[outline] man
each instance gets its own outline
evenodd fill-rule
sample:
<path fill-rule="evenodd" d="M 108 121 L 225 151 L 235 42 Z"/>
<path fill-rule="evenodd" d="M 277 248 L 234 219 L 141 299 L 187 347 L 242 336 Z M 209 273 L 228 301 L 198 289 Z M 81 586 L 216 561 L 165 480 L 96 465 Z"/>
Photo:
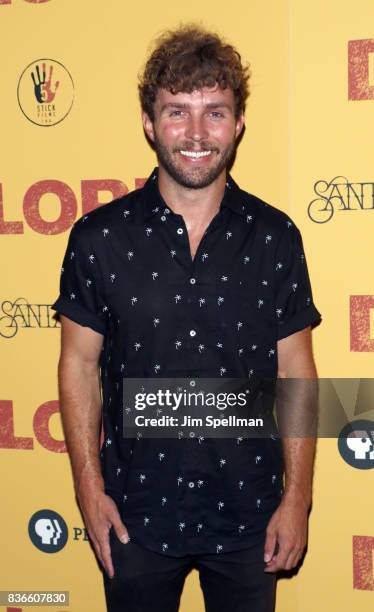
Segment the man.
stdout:
<path fill-rule="evenodd" d="M 152 439 L 141 436 L 129 439 L 123 435 L 122 381 L 128 378 L 250 378 L 255 376 L 316 379 L 311 343 L 311 327 L 321 319 L 314 305 L 300 233 L 287 215 L 240 189 L 227 172 L 243 127 L 249 75 L 234 48 L 200 27 L 188 26 L 162 35 L 147 63 L 139 85 L 144 131 L 156 150 L 158 165 L 143 187 L 80 218 L 71 230 L 63 265 L 59 297 L 52 307 L 61 314 L 62 342 L 59 370 L 60 406 L 78 499 L 94 549 L 103 567 L 107 606 L 110 611 L 177 611 L 185 577 L 194 566 L 198 568 L 207 611 L 268 612 L 274 609 L 276 571 L 295 567 L 303 554 L 307 537 L 307 518 L 311 500 L 314 438 L 275 439 L 188 437 Z M 103 413 L 104 442 L 98 448 Z"/>

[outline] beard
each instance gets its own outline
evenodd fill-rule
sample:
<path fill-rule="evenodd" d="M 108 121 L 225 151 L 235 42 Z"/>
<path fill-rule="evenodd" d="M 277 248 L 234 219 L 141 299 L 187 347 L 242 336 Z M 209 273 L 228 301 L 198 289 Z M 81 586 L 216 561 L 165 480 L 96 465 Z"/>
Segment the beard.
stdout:
<path fill-rule="evenodd" d="M 212 151 L 212 156 L 216 156 L 216 161 L 210 167 L 206 168 L 196 162 L 196 167 L 186 168 L 179 164 L 173 155 L 181 150 L 192 150 L 191 144 L 188 144 L 170 149 L 164 145 L 155 132 L 154 137 L 154 145 L 159 163 L 177 184 L 190 189 L 200 189 L 206 187 L 215 181 L 222 172 L 229 164 L 234 154 L 236 145 L 235 138 L 225 149 L 221 150 L 214 146 L 210 146 L 208 142 L 200 142 L 199 151 Z"/>

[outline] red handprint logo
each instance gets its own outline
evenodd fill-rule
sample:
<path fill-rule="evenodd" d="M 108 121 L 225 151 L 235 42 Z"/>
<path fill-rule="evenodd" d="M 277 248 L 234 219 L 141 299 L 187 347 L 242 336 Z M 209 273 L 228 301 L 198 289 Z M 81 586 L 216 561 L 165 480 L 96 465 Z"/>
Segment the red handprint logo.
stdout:
<path fill-rule="evenodd" d="M 42 65 L 42 78 L 40 72 L 39 65 L 36 65 L 36 73 L 37 77 L 36 79 L 33 71 L 31 75 L 34 85 L 34 90 L 35 96 L 38 102 L 43 103 L 47 103 L 53 101 L 55 97 L 57 90 L 59 86 L 59 81 L 56 81 L 54 85 L 54 92 L 52 89 L 52 81 L 53 67 L 54 66 L 50 65 L 48 79 L 46 79 L 46 65 L 44 62 Z"/>

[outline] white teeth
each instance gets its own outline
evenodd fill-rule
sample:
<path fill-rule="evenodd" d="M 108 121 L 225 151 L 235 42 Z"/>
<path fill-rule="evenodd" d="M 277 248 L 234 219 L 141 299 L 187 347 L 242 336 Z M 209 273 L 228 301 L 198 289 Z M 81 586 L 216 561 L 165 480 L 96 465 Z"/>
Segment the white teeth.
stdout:
<path fill-rule="evenodd" d="M 180 150 L 180 153 L 185 156 L 193 158 L 198 158 L 205 157 L 211 154 L 211 151 L 190 151 Z"/>

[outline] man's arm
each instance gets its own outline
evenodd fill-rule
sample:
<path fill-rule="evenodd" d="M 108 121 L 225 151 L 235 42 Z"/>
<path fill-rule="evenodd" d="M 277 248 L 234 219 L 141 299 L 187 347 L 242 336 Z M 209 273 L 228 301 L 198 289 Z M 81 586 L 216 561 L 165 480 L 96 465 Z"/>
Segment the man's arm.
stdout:
<path fill-rule="evenodd" d="M 308 514 L 312 497 L 312 488 L 313 470 L 316 441 L 315 437 L 308 431 L 308 437 L 302 437 L 294 431 L 294 435 L 290 437 L 282 437 L 283 450 L 285 467 L 285 489 L 282 501 L 268 524 L 265 547 L 264 558 L 267 565 L 265 572 L 275 572 L 281 569 L 289 570 L 296 566 L 304 551 L 307 541 Z M 295 412 L 300 411 L 302 419 L 304 410 L 308 419 L 309 404 L 315 402 L 315 387 L 312 382 L 309 386 L 307 379 L 317 379 L 317 374 L 312 351 L 311 328 L 308 327 L 278 341 L 278 378 L 286 378 L 301 379 L 302 394 L 295 394 L 296 402 L 301 400 L 304 405 L 299 405 L 290 406 Z"/>
<path fill-rule="evenodd" d="M 90 538 L 100 561 L 111 578 L 114 574 L 109 543 L 109 532 L 112 525 L 119 539 L 125 544 L 128 540 L 128 533 L 122 522 L 115 502 L 105 494 L 99 454 L 102 407 L 100 390 L 99 359 L 104 336 L 88 327 L 82 326 L 61 314 L 61 351 L 58 368 L 59 396 L 61 414 L 67 447 L 71 463 L 76 494 Z"/>

